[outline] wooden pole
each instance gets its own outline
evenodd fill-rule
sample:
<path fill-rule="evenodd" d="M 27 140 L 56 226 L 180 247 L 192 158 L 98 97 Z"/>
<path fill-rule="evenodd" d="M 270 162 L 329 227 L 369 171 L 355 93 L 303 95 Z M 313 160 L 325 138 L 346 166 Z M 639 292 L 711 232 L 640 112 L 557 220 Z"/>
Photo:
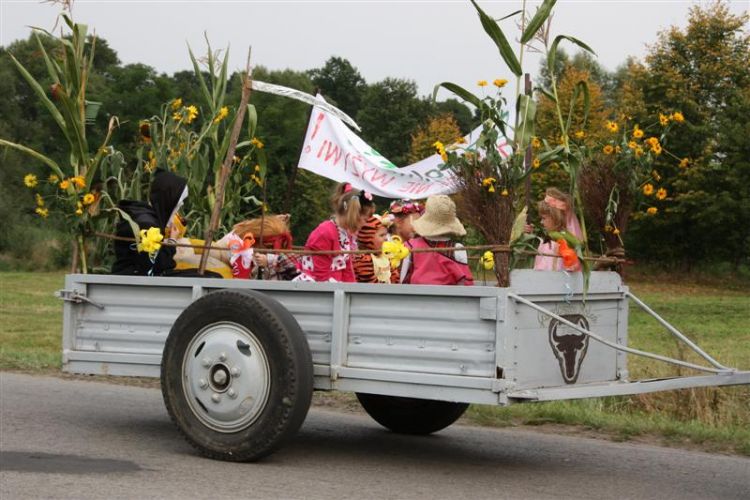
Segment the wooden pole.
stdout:
<path fill-rule="evenodd" d="M 213 240 L 214 234 L 218 226 L 223 205 L 225 189 L 228 177 L 231 172 L 234 156 L 250 95 L 252 89 L 251 84 L 252 79 L 251 74 L 250 60 L 251 56 L 251 46 L 247 55 L 246 69 L 243 80 L 242 94 L 239 108 L 234 122 L 229 145 L 226 156 L 221 169 L 216 192 L 216 200 L 213 209 L 208 227 L 204 235 L 204 241 L 210 244 Z M 210 252 L 202 252 L 198 273 L 204 275 Z"/>

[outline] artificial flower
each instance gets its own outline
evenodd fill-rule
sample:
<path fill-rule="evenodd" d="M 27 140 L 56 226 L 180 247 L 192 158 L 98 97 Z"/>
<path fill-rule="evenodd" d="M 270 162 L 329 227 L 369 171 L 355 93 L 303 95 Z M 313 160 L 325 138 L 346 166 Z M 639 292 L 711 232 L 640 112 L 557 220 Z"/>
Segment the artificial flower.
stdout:
<path fill-rule="evenodd" d="M 81 176 L 77 176 L 70 178 L 71 183 L 77 188 L 83 188 L 86 186 L 85 179 Z"/>
<path fill-rule="evenodd" d="M 64 180 L 62 180 L 59 184 L 59 188 L 63 190 L 67 190 L 70 186 L 70 181 L 66 179 Z"/>
<path fill-rule="evenodd" d="M 508 82 L 508 80 L 504 79 L 496 79 L 493 81 L 493 85 L 497 86 L 495 87 L 501 88 L 505 86 Z"/>
<path fill-rule="evenodd" d="M 56 184 L 58 183 L 60 179 L 59 178 L 56 174 L 50 174 L 48 178 L 48 182 L 52 184 Z"/>
<path fill-rule="evenodd" d="M 492 270 L 494 267 L 494 254 L 488 250 L 481 256 L 480 260 L 485 270 Z"/>
<path fill-rule="evenodd" d="M 82 201 L 83 205 L 88 205 L 92 204 L 95 200 L 95 195 L 91 193 L 88 193 L 83 196 Z"/>
<path fill-rule="evenodd" d="M 44 207 L 45 203 L 44 198 L 38 193 L 36 193 L 35 196 L 35 200 L 38 207 Z"/>
<path fill-rule="evenodd" d="M 250 142 L 253 145 L 258 149 L 263 149 L 264 147 L 264 143 L 257 138 L 255 137 L 253 137 Z"/>
<path fill-rule="evenodd" d="M 644 135 L 644 131 L 638 127 L 640 126 L 636 124 L 633 130 L 632 137 L 638 139 L 642 138 Z"/>
<path fill-rule="evenodd" d="M 669 118 L 668 116 L 661 113 L 659 115 L 659 121 L 662 126 L 667 126 L 669 123 Z"/>
<path fill-rule="evenodd" d="M 671 115 L 671 119 L 676 122 L 679 123 L 685 122 L 684 121 L 685 119 L 682 113 L 678 111 L 679 112 L 675 112 Z"/>
<path fill-rule="evenodd" d="M 614 152 L 614 148 L 613 146 L 608 144 L 603 147 L 603 150 L 604 154 L 609 155 L 613 153 Z"/>
<path fill-rule="evenodd" d="M 478 86 L 483 87 L 487 86 L 488 84 L 489 83 L 485 80 L 479 80 L 477 83 Z"/>
<path fill-rule="evenodd" d="M 147 230 L 144 229 L 140 230 L 140 238 L 136 249 L 140 252 L 145 252 L 149 254 L 152 254 L 156 252 L 160 249 L 163 236 L 158 228 L 152 227 Z"/>
<path fill-rule="evenodd" d="M 171 104 L 172 109 L 175 110 L 179 109 L 182 105 L 182 100 L 181 98 L 177 98 L 173 100 Z"/>
<path fill-rule="evenodd" d="M 646 183 L 642 188 L 643 194 L 647 196 L 651 196 L 654 192 L 654 186 L 650 183 Z"/>
<path fill-rule="evenodd" d="M 541 141 L 538 137 L 534 137 L 531 142 L 533 148 L 538 148 L 542 146 L 542 142 Z"/>
<path fill-rule="evenodd" d="M 612 133 L 616 133 L 619 129 L 619 127 L 617 123 L 613 121 L 607 121 L 606 124 L 606 128 Z"/>
<path fill-rule="evenodd" d="M 660 188 L 656 193 L 656 198 L 659 200 L 664 200 L 667 196 L 667 190 L 664 188 Z"/>
<path fill-rule="evenodd" d="M 639 146 L 638 145 L 635 141 L 629 141 L 628 143 L 628 147 L 631 149 L 635 149 Z"/>
<path fill-rule="evenodd" d="M 532 164 L 533 168 L 539 168 L 541 164 L 541 160 L 540 162 L 539 158 L 535 158 Z"/>
<path fill-rule="evenodd" d="M 684 158 L 682 159 L 681 159 L 678 166 L 680 167 L 678 168 L 685 168 L 689 166 L 690 161 L 688 158 Z"/>
<path fill-rule="evenodd" d="M 579 130 L 574 133 L 574 137 L 577 139 L 582 139 L 586 136 L 585 131 L 581 130 Z"/>
<path fill-rule="evenodd" d="M 567 242 L 564 238 L 560 238 L 562 239 L 557 240 L 558 246 L 558 251 L 563 261 L 563 265 L 566 270 L 572 270 L 576 268 L 579 264 L 579 260 L 575 250 L 569 247 Z"/>
<path fill-rule="evenodd" d="M 37 207 L 35 211 L 35 213 L 36 213 L 43 218 L 47 218 L 49 214 L 48 209 L 46 208 L 41 207 Z"/>
<path fill-rule="evenodd" d="M 652 216 L 657 214 L 658 213 L 658 209 L 655 207 L 649 207 L 646 212 L 647 212 L 647 214 Z"/>

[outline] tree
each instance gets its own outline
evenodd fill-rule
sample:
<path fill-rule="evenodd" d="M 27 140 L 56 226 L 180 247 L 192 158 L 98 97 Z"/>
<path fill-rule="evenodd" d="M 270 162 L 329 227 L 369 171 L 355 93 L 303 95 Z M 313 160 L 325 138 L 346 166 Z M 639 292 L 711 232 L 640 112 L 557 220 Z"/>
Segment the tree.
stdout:
<path fill-rule="evenodd" d="M 750 83 L 750 36 L 743 29 L 749 18 L 747 13 L 740 15 L 731 14 L 726 2 L 718 1 L 705 7 L 695 6 L 691 8 L 687 27 L 683 30 L 673 27 L 661 33 L 658 42 L 651 48 L 643 67 L 633 67 L 633 91 L 642 94 L 646 114 L 680 111 L 686 119 L 683 131 L 666 145 L 676 157 L 664 155 L 657 169 L 671 187 L 673 206 L 666 211 L 668 218 L 660 217 L 643 218 L 633 225 L 633 246 L 641 255 L 665 259 L 683 259 L 689 266 L 702 259 L 723 258 L 746 253 L 745 239 L 738 233 L 747 231 L 745 222 L 735 217 L 728 200 L 742 193 L 727 185 L 727 179 L 733 178 L 738 168 L 739 157 L 721 149 L 737 150 L 726 127 L 735 130 L 736 123 L 728 123 L 726 116 L 737 116 Z M 689 160 L 688 168 L 681 168 L 677 165 L 683 157 Z M 738 203 L 749 204 L 750 200 L 746 197 Z M 722 248 L 717 248 L 717 241 L 722 242 Z"/>
<path fill-rule="evenodd" d="M 444 114 L 429 119 L 426 125 L 420 127 L 411 138 L 411 146 L 408 161 L 413 163 L 435 154 L 436 150 L 433 144 L 438 140 L 447 146 L 457 141 L 462 135 L 461 131 L 455 119 L 452 114 Z"/>
<path fill-rule="evenodd" d="M 366 84 L 364 79 L 356 68 L 346 59 L 334 56 L 328 59 L 322 68 L 312 69 L 308 73 L 312 82 L 328 100 L 350 116 L 355 117 L 361 106 L 362 98 L 366 88 Z"/>
<path fill-rule="evenodd" d="M 412 81 L 393 78 L 387 78 L 382 81 L 369 86 L 364 96 L 362 107 L 357 115 L 356 119 L 362 130 L 362 136 L 364 140 L 397 166 L 403 166 L 407 164 L 409 151 L 411 146 L 411 136 L 417 129 L 419 125 L 425 122 L 431 111 L 429 102 L 418 97 L 416 83 Z"/>

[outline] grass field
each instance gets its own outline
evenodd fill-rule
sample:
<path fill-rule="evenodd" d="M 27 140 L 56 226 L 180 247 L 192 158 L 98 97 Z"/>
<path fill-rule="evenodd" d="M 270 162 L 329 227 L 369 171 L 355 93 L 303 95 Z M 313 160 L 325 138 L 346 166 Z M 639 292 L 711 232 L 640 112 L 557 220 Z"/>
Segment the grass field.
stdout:
<path fill-rule="evenodd" d="M 641 439 L 683 446 L 693 446 L 712 451 L 739 453 L 750 456 L 750 386 L 715 389 L 696 389 L 626 397 L 614 397 L 577 401 L 516 405 L 506 408 L 473 406 L 467 414 L 468 420 L 477 424 L 497 426 L 562 424 L 617 439 Z M 750 326 L 747 322 L 747 313 L 750 309 L 750 283 L 737 278 L 725 277 L 635 274 L 628 279 L 632 291 L 689 337 L 726 365 L 750 370 Z M 61 361 L 61 302 L 52 293 L 63 286 L 63 273 L 0 273 L 0 369 L 45 372 L 58 372 Z M 630 326 L 630 346 L 698 362 L 696 354 L 684 352 L 662 327 L 631 303 Z M 679 370 L 629 356 L 631 378 L 645 378 L 677 374 Z"/>

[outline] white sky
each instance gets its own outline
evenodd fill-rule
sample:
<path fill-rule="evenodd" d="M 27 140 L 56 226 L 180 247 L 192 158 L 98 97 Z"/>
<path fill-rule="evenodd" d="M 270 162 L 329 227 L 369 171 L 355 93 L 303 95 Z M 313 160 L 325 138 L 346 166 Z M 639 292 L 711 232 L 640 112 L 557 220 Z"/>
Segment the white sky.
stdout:
<path fill-rule="evenodd" d="M 276 69 L 302 70 L 319 67 L 332 55 L 344 57 L 357 67 L 369 83 L 391 76 L 416 80 L 421 94 L 429 94 L 437 82 L 450 81 L 473 88 L 478 79 L 511 78 L 494 45 L 482 29 L 474 9 L 467 0 L 421 1 L 415 0 L 365 1 L 137 0 L 76 0 L 72 13 L 77 21 L 88 24 L 116 50 L 123 63 L 141 62 L 167 73 L 191 68 L 185 43 L 190 43 L 196 53 L 204 52 L 204 30 L 216 49 L 231 45 L 230 68 L 243 68 L 248 46 L 252 45 L 253 63 Z M 689 6 L 701 2 L 677 0 L 559 0 L 556 7 L 553 34 L 569 34 L 583 40 L 596 50 L 600 61 L 607 69 L 613 69 L 631 55 L 642 57 L 648 44 L 656 40 L 658 31 L 671 25 L 686 26 Z M 35 0 L 0 0 L 0 46 L 28 36 L 32 25 L 52 29 L 59 7 Z M 520 8 L 521 0 L 485 1 L 479 3 L 492 17 L 499 18 Z M 524 64 L 524 69 L 535 75 L 539 66 L 539 56 L 530 56 Z M 750 1 L 732 0 L 729 9 L 738 14 L 750 7 Z M 503 26 L 509 38 L 518 36 L 512 21 L 504 21 Z M 532 9 L 541 2 L 529 0 Z"/>

